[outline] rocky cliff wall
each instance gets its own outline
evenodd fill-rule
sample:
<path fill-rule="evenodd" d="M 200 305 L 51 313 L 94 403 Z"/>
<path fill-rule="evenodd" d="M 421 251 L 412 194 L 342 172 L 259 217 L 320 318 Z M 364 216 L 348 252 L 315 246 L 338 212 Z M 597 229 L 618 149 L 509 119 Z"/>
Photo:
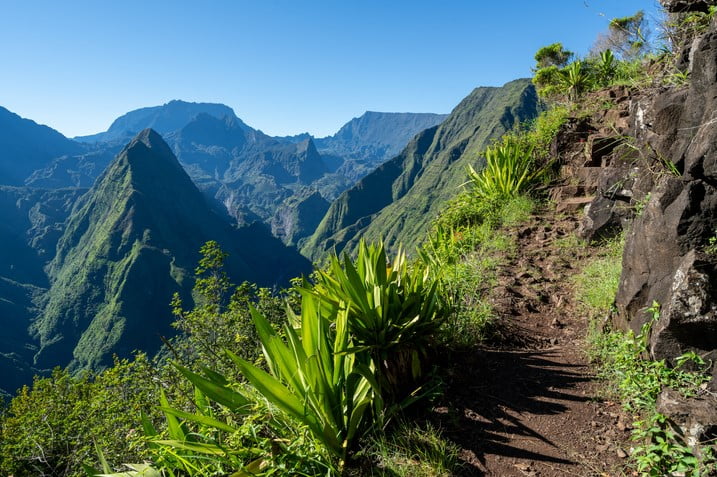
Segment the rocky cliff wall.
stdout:
<path fill-rule="evenodd" d="M 713 379 L 709 385 L 711 392 L 698 399 L 688 399 L 666 394 L 662 395 L 657 408 L 680 424 L 687 437 L 694 440 L 717 435 L 717 350 L 717 21 L 713 20 L 707 31 L 694 38 L 687 38 L 676 66 L 688 74 L 689 80 L 682 86 L 656 86 L 638 91 L 613 90 L 600 93 L 613 102 L 610 114 L 621 121 L 606 120 L 606 113 L 588 118 L 583 124 L 568 124 L 556 141 L 556 152 L 564 165 L 564 176 L 575 178 L 589 201 L 580 231 L 587 240 L 608 236 L 621 228 L 627 231 L 614 321 L 621 328 L 637 331 L 654 317 L 654 304 L 659 304 L 659 318 L 651 325 L 649 343 L 651 357 L 674 363 L 677 357 L 689 351 L 697 352 L 710 366 Z M 668 12 L 705 11 L 714 1 L 663 1 Z M 570 141 L 571 134 L 580 141 Z"/>

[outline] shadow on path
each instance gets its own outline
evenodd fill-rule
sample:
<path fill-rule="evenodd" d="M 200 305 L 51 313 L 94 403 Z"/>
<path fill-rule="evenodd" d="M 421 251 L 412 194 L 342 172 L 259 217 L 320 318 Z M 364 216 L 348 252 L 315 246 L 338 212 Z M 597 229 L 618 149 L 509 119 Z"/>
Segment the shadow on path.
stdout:
<path fill-rule="evenodd" d="M 556 350 L 535 350 L 525 351 L 484 349 L 471 352 L 455 353 L 450 357 L 451 361 L 461 363 L 461 366 L 446 366 L 452 369 L 450 375 L 443 376 L 446 386 L 443 401 L 434 410 L 434 420 L 452 440 L 464 449 L 464 458 L 469 464 L 462 475 L 484 475 L 485 456 L 490 454 L 500 457 L 524 459 L 534 462 L 546 462 L 570 466 L 577 465 L 549 438 L 527 425 L 521 417 L 530 413 L 532 419 L 569 412 L 571 404 L 590 401 L 576 389 L 579 384 L 591 381 L 587 366 L 558 363 Z"/>

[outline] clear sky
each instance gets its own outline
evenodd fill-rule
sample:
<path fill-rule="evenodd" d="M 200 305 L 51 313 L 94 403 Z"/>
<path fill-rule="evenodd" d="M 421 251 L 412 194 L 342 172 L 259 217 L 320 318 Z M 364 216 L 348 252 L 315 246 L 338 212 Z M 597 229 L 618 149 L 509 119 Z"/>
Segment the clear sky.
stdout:
<path fill-rule="evenodd" d="M 529 76 L 535 50 L 558 40 L 575 53 L 586 54 L 599 32 L 606 30 L 610 18 L 629 15 L 642 8 L 652 17 L 656 16 L 656 0 L 308 0 L 207 0 L 203 1 L 135 0 L 110 1 L 0 0 L 0 105 L 20 115 L 48 125 L 71 137 L 105 131 L 115 117 L 133 109 L 162 104 L 172 99 L 229 104 L 246 123 L 271 135 L 288 135 L 307 131 L 317 136 L 333 134 L 342 124 L 367 110 L 447 113 L 476 86 L 497 86 L 516 78 Z"/>

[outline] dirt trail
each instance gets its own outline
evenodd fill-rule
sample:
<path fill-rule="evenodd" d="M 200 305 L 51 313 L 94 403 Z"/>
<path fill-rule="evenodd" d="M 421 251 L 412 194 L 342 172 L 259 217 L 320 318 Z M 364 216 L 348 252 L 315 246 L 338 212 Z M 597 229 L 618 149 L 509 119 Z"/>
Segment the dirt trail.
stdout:
<path fill-rule="evenodd" d="M 578 312 L 572 296 L 571 278 L 585 262 L 589 250 L 579 252 L 560 246 L 561 239 L 571 236 L 577 227 L 577 219 L 573 217 L 558 217 L 547 211 L 512 231 L 518 242 L 517 252 L 501 270 L 498 285 L 491 291 L 491 300 L 502 324 L 504 340 L 501 344 L 451 358 L 462 365 L 446 378 L 448 386 L 444 402 L 435 411 L 440 424 L 449 436 L 463 448 L 462 459 L 466 462 L 465 475 L 518 476 L 612 476 L 623 475 L 629 432 L 617 404 L 599 400 L 599 385 L 584 353 L 585 317 Z"/>

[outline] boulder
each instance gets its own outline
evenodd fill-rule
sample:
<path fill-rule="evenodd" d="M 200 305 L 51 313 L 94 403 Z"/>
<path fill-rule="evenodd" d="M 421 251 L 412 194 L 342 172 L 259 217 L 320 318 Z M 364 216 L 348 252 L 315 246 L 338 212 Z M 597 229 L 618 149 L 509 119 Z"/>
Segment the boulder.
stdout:
<path fill-rule="evenodd" d="M 654 326 L 651 342 L 651 353 L 655 358 L 671 360 L 689 350 L 697 350 L 704 353 L 717 349 L 717 303 L 714 284 L 711 278 L 717 276 L 714 260 L 705 260 L 698 257 L 699 253 L 693 250 L 684 256 L 671 278 L 666 300 L 662 305 L 659 319 Z"/>
<path fill-rule="evenodd" d="M 686 398 L 675 390 L 665 389 L 658 398 L 657 411 L 670 417 L 673 423 L 678 426 L 686 444 L 696 449 L 700 448 L 699 444 L 712 439 L 717 436 L 717 399 L 714 395 L 705 393 L 698 397 Z"/>

